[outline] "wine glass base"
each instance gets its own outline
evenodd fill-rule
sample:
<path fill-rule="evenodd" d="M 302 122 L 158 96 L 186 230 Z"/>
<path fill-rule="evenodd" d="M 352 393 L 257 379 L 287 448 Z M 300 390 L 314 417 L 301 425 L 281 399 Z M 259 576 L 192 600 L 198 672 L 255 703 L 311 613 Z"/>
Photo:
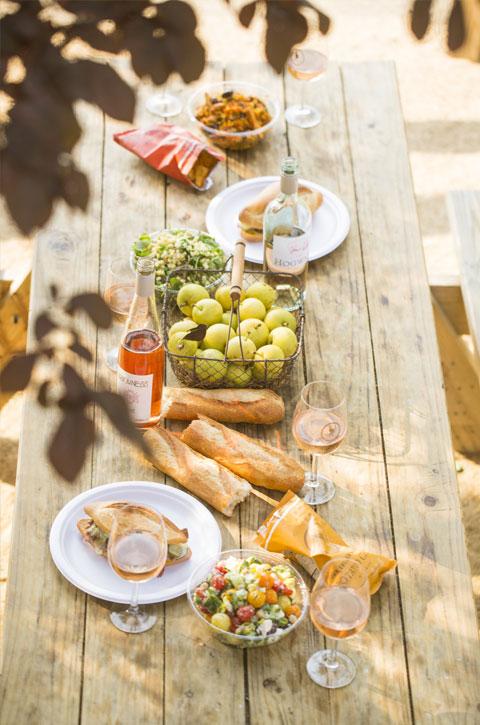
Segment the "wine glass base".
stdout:
<path fill-rule="evenodd" d="M 285 111 L 285 118 L 288 123 L 303 128 L 310 128 L 319 124 L 322 119 L 321 113 L 314 107 L 307 105 L 295 104 L 297 105 L 289 106 Z"/>
<path fill-rule="evenodd" d="M 156 115 L 167 117 L 176 115 L 181 112 L 183 105 L 179 98 L 171 94 L 163 94 L 156 94 L 147 99 L 146 104 L 147 110 Z"/>
<path fill-rule="evenodd" d="M 106 355 L 106 364 L 113 372 L 117 372 L 117 366 L 119 349 L 117 345 L 117 347 L 109 349 Z"/>
<path fill-rule="evenodd" d="M 316 476 L 317 485 L 313 486 L 312 483 L 312 474 L 306 474 L 305 484 L 298 494 L 306 504 L 315 505 L 325 503 L 333 498 L 336 490 L 333 482 L 325 476 L 318 474 Z"/>
<path fill-rule="evenodd" d="M 343 687 L 351 683 L 355 676 L 356 672 L 356 668 L 354 662 L 347 656 L 341 652 L 325 649 L 314 653 L 307 662 L 306 668 L 309 676 L 315 683 L 323 687 L 331 689 Z M 335 662 L 334 666 L 327 664 L 329 656 L 335 656 Z"/>
<path fill-rule="evenodd" d="M 127 633 L 142 633 L 152 628 L 157 620 L 157 616 L 144 611 L 140 609 L 133 610 L 130 608 L 121 612 L 113 611 L 110 614 L 111 621 L 116 628 Z"/>

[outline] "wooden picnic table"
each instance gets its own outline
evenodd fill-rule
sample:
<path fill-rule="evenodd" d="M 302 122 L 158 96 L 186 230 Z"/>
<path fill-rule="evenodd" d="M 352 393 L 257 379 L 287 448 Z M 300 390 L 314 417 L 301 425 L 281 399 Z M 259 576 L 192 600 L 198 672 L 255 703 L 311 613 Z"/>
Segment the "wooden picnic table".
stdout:
<path fill-rule="evenodd" d="M 51 279 L 59 283 L 66 298 L 76 291 L 103 289 L 109 259 L 127 251 L 138 234 L 171 225 L 203 228 L 206 206 L 219 191 L 240 179 L 278 173 L 281 159 L 289 152 L 299 157 L 302 177 L 321 183 L 343 199 L 351 214 L 351 229 L 345 242 L 334 252 L 310 265 L 303 363 L 299 362 L 288 387 L 281 389 L 286 405 L 286 417 L 278 428 L 286 451 L 303 461 L 290 432 L 292 414 L 302 385 L 313 379 L 332 377 L 347 391 L 349 418 L 348 438 L 336 454 L 322 460 L 321 468 L 337 482 L 336 496 L 317 510 L 353 546 L 398 559 L 398 568 L 387 575 L 379 592 L 373 597 L 370 620 L 364 632 L 340 645 L 357 663 L 357 678 L 346 688 L 328 692 L 308 679 L 305 662 L 324 642 L 308 620 L 282 643 L 248 652 L 229 648 L 208 635 L 192 614 L 185 596 L 154 607 L 160 618 L 153 630 L 136 637 L 117 631 L 109 621 L 107 604 L 88 596 L 68 583 L 56 569 L 47 546 L 50 526 L 59 509 L 79 492 L 114 480 L 166 480 L 109 426 L 100 412 L 95 415 L 103 436 L 73 486 L 57 478 L 43 456 L 56 415 L 26 401 L 19 457 L 17 493 L 5 628 L 2 723 L 243 723 L 312 723 L 326 718 L 333 723 L 472 723 L 480 721 L 479 642 L 446 406 L 394 63 L 332 64 L 323 81 L 310 89 L 324 117 L 322 123 L 309 131 L 286 126 L 283 117 L 257 149 L 231 154 L 214 174 L 214 185 L 207 193 L 196 192 L 159 174 L 114 143 L 111 136 L 126 126 L 80 104 L 85 133 L 78 147 L 77 162 L 89 175 L 91 197 L 86 215 L 59 205 L 52 223 L 38 237 L 32 280 L 31 313 L 50 305 L 46 290 Z M 238 77 L 268 86 L 284 104 L 298 97 L 299 83 L 273 75 L 266 65 L 211 65 L 199 83 Z M 226 549 L 248 544 L 271 508 L 253 495 L 229 519 L 215 512 Z M 115 341 L 118 330 L 92 332 L 87 324 L 83 330 L 97 360 L 83 369 L 91 383 L 102 378 L 114 387 L 114 378 L 105 367 L 105 352 Z M 139 84 L 138 125 L 154 121 L 143 106 L 153 88 Z M 275 444 L 274 427 L 241 426 L 241 430 Z M 189 126 L 185 112 L 173 121 Z M 168 369 L 167 384 L 177 383 Z"/>

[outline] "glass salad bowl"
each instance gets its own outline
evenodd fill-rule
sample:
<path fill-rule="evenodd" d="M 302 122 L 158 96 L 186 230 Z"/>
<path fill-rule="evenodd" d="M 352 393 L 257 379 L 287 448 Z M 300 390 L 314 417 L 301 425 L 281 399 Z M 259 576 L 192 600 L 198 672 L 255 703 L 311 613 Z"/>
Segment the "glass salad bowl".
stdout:
<path fill-rule="evenodd" d="M 241 648 L 253 648 L 272 644 L 286 637 L 303 621 L 308 609 L 308 589 L 301 575 L 284 557 L 263 550 L 240 549 L 222 552 L 204 561 L 193 572 L 188 583 L 187 596 L 193 611 L 203 626 L 225 644 Z"/>

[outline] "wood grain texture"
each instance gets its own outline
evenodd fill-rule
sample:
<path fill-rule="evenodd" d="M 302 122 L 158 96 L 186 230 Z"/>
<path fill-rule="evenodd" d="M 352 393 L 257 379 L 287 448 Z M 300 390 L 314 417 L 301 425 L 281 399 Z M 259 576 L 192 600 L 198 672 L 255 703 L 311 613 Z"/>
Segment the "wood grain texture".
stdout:
<path fill-rule="evenodd" d="M 348 411 L 348 431 L 345 441 L 334 456 L 320 458 L 320 470 L 333 479 L 337 487 L 335 498 L 316 509 L 354 548 L 394 556 L 381 438 L 381 424 L 376 395 L 360 237 L 356 217 L 356 202 L 348 140 L 342 84 L 339 68 L 332 63 L 322 82 L 312 86 L 310 101 L 322 112 L 323 120 L 315 129 L 304 130 L 288 125 L 290 151 L 299 157 L 302 176 L 324 186 L 340 196 L 348 208 L 351 218 L 351 229 L 344 243 L 329 255 L 310 263 L 306 305 L 306 368 L 308 381 L 327 378 L 338 384 L 345 391 Z M 332 691 L 329 698 L 329 713 L 331 722 L 410 722 L 410 709 L 402 626 L 396 574 L 388 574 L 379 592 L 373 597 L 371 615 L 366 630 L 350 641 L 340 643 L 340 649 L 351 654 L 357 665 L 359 673 L 354 688 Z M 299 84 L 286 77 L 286 105 L 296 102 Z"/>
<path fill-rule="evenodd" d="M 453 442 L 455 450 L 465 454 L 480 452 L 480 389 L 479 378 L 471 363 L 472 353 L 467 354 L 463 339 L 458 336 L 443 308 L 433 299 L 433 305 L 435 324 L 440 353 L 448 412 Z"/>
<path fill-rule="evenodd" d="M 448 194 L 448 205 L 450 220 L 454 235 L 458 260 L 461 272 L 460 280 L 469 327 L 475 346 L 477 359 L 479 363 L 478 368 L 480 372 L 480 191 L 453 191 Z"/>
<path fill-rule="evenodd" d="M 57 476 L 46 461 L 45 450 L 58 419 L 55 413 L 47 412 L 30 399 L 25 401 L 19 456 L 16 500 L 7 599 L 1 707 L 1 722 L 57 722 L 77 724 L 79 719 L 83 659 L 84 619 L 86 596 L 67 582 L 57 570 L 51 558 L 48 543 L 50 527 L 58 511 L 74 496 L 91 486 L 91 463 L 89 459 L 75 484 L 68 484 Z M 29 312 L 31 322 L 38 312 L 51 306 L 48 291 L 48 284 L 55 281 L 60 287 L 60 302 L 76 292 L 97 288 L 97 264 L 100 236 L 100 209 L 102 172 L 103 124 L 101 113 L 81 103 L 78 108 L 82 125 L 88 129 L 76 148 L 76 164 L 89 175 L 90 201 L 86 214 L 68 209 L 64 203 L 59 204 L 49 225 L 37 236 Z M 95 328 L 79 315 L 77 327 L 91 349 L 95 349 Z M 94 366 L 85 364 L 81 369 L 92 385 L 94 378 Z M 33 329 L 30 323 L 28 343 L 33 344 Z"/>
<path fill-rule="evenodd" d="M 368 306 L 390 503 L 398 567 L 414 718 L 420 723 L 432 718 L 439 721 L 472 722 L 478 717 L 479 645 L 472 593 L 444 393 L 407 152 L 393 63 L 345 64 L 342 68 Z"/>
<path fill-rule="evenodd" d="M 466 315 L 460 283 L 460 277 L 457 275 L 437 275 L 428 278 L 432 295 L 456 332 L 457 335 L 469 334 L 470 332 Z"/>

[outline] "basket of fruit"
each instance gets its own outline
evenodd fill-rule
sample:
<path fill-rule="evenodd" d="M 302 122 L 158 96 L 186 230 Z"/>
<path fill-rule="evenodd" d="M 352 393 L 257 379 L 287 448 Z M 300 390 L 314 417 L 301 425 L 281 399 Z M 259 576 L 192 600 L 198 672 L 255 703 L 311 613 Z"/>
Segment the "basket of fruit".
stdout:
<path fill-rule="evenodd" d="M 293 366 L 301 351 L 303 340 L 304 315 L 302 282 L 298 276 L 287 273 L 278 274 L 267 271 L 243 271 L 244 242 L 237 242 L 231 275 L 227 270 L 219 276 L 218 270 L 205 270 L 203 274 L 212 276 L 205 286 L 190 281 L 194 269 L 186 267 L 173 270 L 170 274 L 183 281 L 176 295 L 165 293 L 162 312 L 162 332 L 164 345 L 174 373 L 181 382 L 189 387 L 214 388 L 222 387 L 277 388 L 287 384 Z"/>

